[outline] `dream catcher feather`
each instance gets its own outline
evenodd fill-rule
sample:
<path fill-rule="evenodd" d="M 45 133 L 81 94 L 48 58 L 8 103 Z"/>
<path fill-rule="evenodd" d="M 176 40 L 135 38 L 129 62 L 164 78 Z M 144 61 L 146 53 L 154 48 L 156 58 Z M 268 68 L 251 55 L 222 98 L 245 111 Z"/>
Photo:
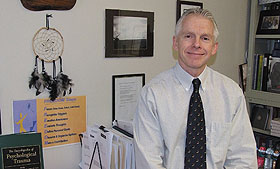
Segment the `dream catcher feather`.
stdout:
<path fill-rule="evenodd" d="M 36 96 L 43 92 L 47 90 L 49 93 L 50 100 L 54 101 L 57 97 L 61 97 L 67 94 L 71 94 L 73 85 L 72 80 L 67 75 L 63 73 L 62 68 L 62 55 L 64 47 L 64 43 L 62 35 L 55 29 L 49 27 L 49 20 L 48 18 L 53 16 L 46 14 L 46 27 L 39 29 L 36 33 L 33 38 L 32 47 L 33 45 L 33 50 L 36 56 L 35 59 L 35 66 L 31 75 L 29 82 L 29 88 L 36 88 Z M 44 67 L 45 62 L 49 63 L 53 63 L 53 77 L 49 76 Z M 60 65 L 60 72 L 56 75 L 56 61 L 59 59 Z M 38 58 L 42 63 L 42 70 L 39 74 L 38 67 Z"/>
<path fill-rule="evenodd" d="M 56 75 L 55 71 L 53 73 L 53 80 L 51 85 L 50 86 L 50 98 L 51 100 L 55 100 L 55 98 L 65 96 L 67 93 L 68 91 L 68 94 L 71 94 L 72 90 L 73 82 L 72 84 L 72 79 L 71 79 L 66 75 L 63 73 L 62 68 L 62 59 L 63 58 L 59 57 L 60 63 L 60 72 Z M 53 70 L 57 70 L 56 69 L 55 60 L 54 62 L 53 60 Z"/>

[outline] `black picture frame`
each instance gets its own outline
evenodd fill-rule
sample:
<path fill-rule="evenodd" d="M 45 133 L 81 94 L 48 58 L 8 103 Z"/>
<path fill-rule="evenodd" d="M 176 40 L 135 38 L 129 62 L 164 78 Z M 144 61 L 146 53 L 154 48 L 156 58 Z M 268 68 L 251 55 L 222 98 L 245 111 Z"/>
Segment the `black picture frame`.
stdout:
<path fill-rule="evenodd" d="M 154 12 L 138 11 L 125 10 L 115 9 L 105 9 L 105 16 L 106 19 L 105 24 L 105 58 L 120 57 L 152 57 L 154 52 Z"/>
<path fill-rule="evenodd" d="M 203 9 L 203 3 L 199 2 L 187 1 L 177 0 L 177 5 L 176 18 L 176 22 L 177 22 L 184 12 L 184 10 L 197 7 Z"/>
<path fill-rule="evenodd" d="M 260 12 L 259 20 L 256 34 L 280 34 L 280 11 L 276 10 L 264 10 Z"/>
<path fill-rule="evenodd" d="M 145 73 L 140 73 L 136 74 L 128 74 L 116 75 L 112 75 L 112 123 L 115 120 L 122 120 L 120 119 L 116 119 L 116 116 L 119 116 L 115 114 L 117 113 L 116 110 L 116 99 L 118 99 L 117 95 L 116 97 L 117 91 L 116 93 L 117 88 L 116 83 L 117 85 L 116 80 L 118 79 L 135 78 L 141 78 L 141 82 L 142 88 L 145 84 Z"/>

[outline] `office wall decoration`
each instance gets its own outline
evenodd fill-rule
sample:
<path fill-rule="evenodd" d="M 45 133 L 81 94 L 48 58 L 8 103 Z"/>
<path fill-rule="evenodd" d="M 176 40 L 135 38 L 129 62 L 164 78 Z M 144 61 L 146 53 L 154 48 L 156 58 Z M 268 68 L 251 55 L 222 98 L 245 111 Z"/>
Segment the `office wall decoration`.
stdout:
<path fill-rule="evenodd" d="M 188 9 L 197 7 L 199 8 L 203 8 L 203 3 L 198 2 L 188 1 L 177 0 L 177 9 L 176 18 L 176 22 L 177 22 L 184 12 Z"/>
<path fill-rule="evenodd" d="M 46 27 L 43 27 L 37 31 L 33 38 L 32 44 L 33 48 L 33 51 L 35 55 L 35 67 L 31 75 L 29 82 L 29 88 L 36 88 L 36 96 L 38 95 L 47 89 L 50 95 L 49 96 L 53 102 L 57 97 L 61 97 L 67 94 L 71 94 L 73 85 L 72 80 L 67 75 L 63 73 L 62 66 L 62 58 L 61 56 L 63 52 L 64 48 L 64 43 L 62 35 L 54 28 L 49 28 L 49 17 L 53 16 L 48 14 L 46 16 Z M 53 77 L 49 76 L 45 70 L 45 65 L 44 67 L 45 62 L 48 63 L 53 63 Z M 42 72 L 39 74 L 38 67 L 37 59 L 40 59 L 42 63 Z M 58 74 L 56 74 L 56 62 L 59 58 L 60 70 Z"/>
<path fill-rule="evenodd" d="M 259 20 L 258 25 L 257 32 L 255 33 L 260 34 L 280 34 L 280 27 L 279 23 L 280 19 L 280 11 L 278 10 L 264 10 L 260 12 Z"/>
<path fill-rule="evenodd" d="M 117 120 L 119 120 L 132 121 L 133 117 L 133 114 L 137 104 L 139 95 L 142 88 L 145 84 L 145 76 L 144 72 L 139 74 L 133 74 L 113 75 L 112 78 L 112 105 L 113 103 L 112 109 L 113 107 L 112 116 L 112 121 Z"/>
<path fill-rule="evenodd" d="M 136 11 L 125 10 L 113 9 L 106 9 L 105 13 L 106 17 L 105 29 L 105 57 L 146 57 L 153 56 L 154 40 L 154 12 Z"/>
<path fill-rule="evenodd" d="M 27 9 L 33 11 L 53 10 L 69 10 L 73 8 L 76 3 L 76 0 L 21 0 L 22 5 Z"/>

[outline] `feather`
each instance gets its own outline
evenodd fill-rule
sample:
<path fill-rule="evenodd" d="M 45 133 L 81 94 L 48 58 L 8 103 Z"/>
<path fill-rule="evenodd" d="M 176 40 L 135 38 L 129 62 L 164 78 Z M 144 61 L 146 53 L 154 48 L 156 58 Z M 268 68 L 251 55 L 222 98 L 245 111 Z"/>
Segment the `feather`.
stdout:
<path fill-rule="evenodd" d="M 49 91 L 50 89 L 49 93 L 50 93 L 49 97 L 51 101 L 54 101 L 58 96 L 57 83 L 59 82 L 55 79 L 54 79 L 49 87 Z"/>
<path fill-rule="evenodd" d="M 29 82 L 29 87 L 30 89 L 34 87 L 36 90 L 36 96 L 38 95 L 43 91 L 42 86 L 42 81 L 40 77 L 40 73 L 39 75 L 38 71 L 36 67 L 33 72 L 32 71 L 31 76 Z"/>
<path fill-rule="evenodd" d="M 42 81 L 43 84 L 42 84 L 44 88 L 45 88 L 49 89 L 51 84 L 52 84 L 52 77 L 51 76 L 46 73 L 48 72 L 43 71 L 40 75 L 40 77 Z"/>
<path fill-rule="evenodd" d="M 72 83 L 72 79 L 70 79 L 67 75 L 63 74 L 62 67 L 62 59 L 63 58 L 59 57 L 60 61 L 60 72 L 58 73 L 56 77 L 54 76 L 56 75 L 55 70 L 56 70 L 55 61 L 53 61 L 53 73 L 54 79 L 51 84 L 50 87 L 50 100 L 54 101 L 57 97 L 61 97 L 66 95 L 68 90 L 68 94 L 71 94 L 72 90 L 72 88 L 71 88 L 74 84 Z"/>
<path fill-rule="evenodd" d="M 31 76 L 29 82 L 29 89 L 31 89 L 33 87 L 37 86 L 36 83 L 37 82 L 39 78 L 39 74 L 37 68 L 34 68 L 34 70 L 31 74 Z"/>
<path fill-rule="evenodd" d="M 72 79 L 71 79 L 66 75 L 61 72 L 57 75 L 57 79 L 58 83 L 57 85 L 58 91 L 59 96 L 65 96 L 67 93 L 67 91 L 69 91 L 68 94 L 70 94 L 72 92 L 72 88 L 71 87 L 73 86 Z"/>
<path fill-rule="evenodd" d="M 45 88 L 49 85 L 50 78 L 46 73 L 44 70 L 44 63 L 42 60 L 42 66 L 43 70 L 41 74 L 39 74 L 38 70 L 38 66 L 37 62 L 38 56 L 36 56 L 35 59 L 35 67 L 32 73 L 31 72 L 31 76 L 29 82 L 29 88 L 31 89 L 33 86 L 36 90 L 36 96 L 43 92 Z"/>

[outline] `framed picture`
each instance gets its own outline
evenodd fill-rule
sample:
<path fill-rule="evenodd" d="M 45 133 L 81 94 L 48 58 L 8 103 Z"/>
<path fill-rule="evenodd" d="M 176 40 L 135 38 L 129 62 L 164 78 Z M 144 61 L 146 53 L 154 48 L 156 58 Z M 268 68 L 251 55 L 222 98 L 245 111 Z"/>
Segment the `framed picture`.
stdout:
<path fill-rule="evenodd" d="M 203 3 L 198 2 L 188 1 L 177 0 L 177 7 L 176 22 L 177 22 L 184 12 L 188 9 L 197 7 L 202 9 L 203 7 Z"/>
<path fill-rule="evenodd" d="M 154 12 L 134 11 L 114 9 L 106 9 L 105 13 L 106 17 L 105 30 L 105 57 L 146 57 L 153 56 L 154 40 Z"/>
<path fill-rule="evenodd" d="M 280 11 L 276 10 L 265 10 L 260 12 L 259 22 L 258 23 L 257 34 L 280 34 L 280 27 L 279 23 L 280 19 Z"/>
<path fill-rule="evenodd" d="M 117 120 L 132 121 L 133 117 L 141 90 L 142 88 L 145 84 L 145 75 L 146 74 L 143 73 L 139 74 L 135 74 L 113 75 L 112 78 L 112 88 L 113 86 L 112 93 L 112 103 L 113 107 L 112 116 L 112 121 Z"/>
<path fill-rule="evenodd" d="M 246 63 L 242 63 L 244 64 L 240 64 L 239 67 L 239 84 L 241 88 L 243 91 L 244 93 L 246 89 L 247 74 L 248 64 Z"/>

